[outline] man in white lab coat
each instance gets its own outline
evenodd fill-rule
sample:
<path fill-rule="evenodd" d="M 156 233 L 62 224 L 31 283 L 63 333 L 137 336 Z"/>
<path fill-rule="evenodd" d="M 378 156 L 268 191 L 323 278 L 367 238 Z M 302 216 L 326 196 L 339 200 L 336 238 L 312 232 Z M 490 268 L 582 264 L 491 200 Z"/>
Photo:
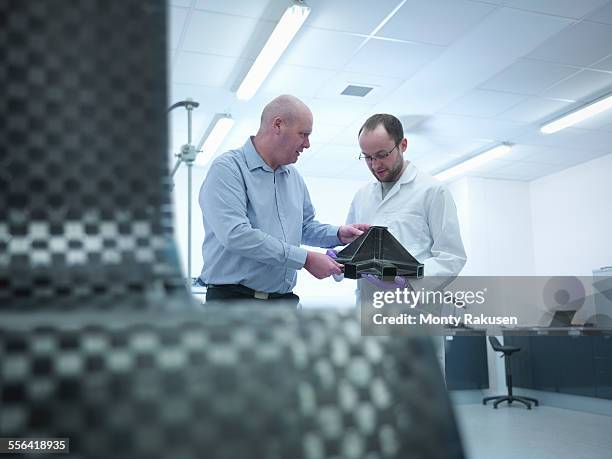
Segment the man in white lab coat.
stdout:
<path fill-rule="evenodd" d="M 442 287 L 459 274 L 466 262 L 466 255 L 461 237 L 455 203 L 447 187 L 430 175 L 419 170 L 403 156 L 408 144 L 401 122 L 395 116 L 387 114 L 376 114 L 369 118 L 359 131 L 360 159 L 364 161 L 376 180 L 360 189 L 353 199 L 347 219 L 347 224 L 361 222 L 387 227 L 393 235 L 419 262 L 424 264 L 424 277 L 443 276 L 446 281 L 436 278 L 432 284 Z M 408 287 L 408 282 L 404 279 L 397 277 L 395 282 L 381 282 L 373 276 L 367 276 L 368 281 L 359 280 L 359 291 L 361 303 L 372 300 L 375 291 Z M 443 338 L 433 339 L 442 370 L 445 365 Z M 411 286 L 416 289 L 418 284 L 426 284 L 422 281 L 413 282 Z"/>
<path fill-rule="evenodd" d="M 466 256 L 460 233 L 456 208 L 452 196 L 446 186 L 428 174 L 418 170 L 410 161 L 403 159 L 408 143 L 404 136 L 402 124 L 395 116 L 387 114 L 376 114 L 367 119 L 359 132 L 360 157 L 365 163 L 377 181 L 366 185 L 357 192 L 352 202 L 346 223 L 365 222 L 373 225 L 386 226 L 395 237 L 419 262 L 424 263 L 424 276 L 457 276 L 465 264 Z"/>

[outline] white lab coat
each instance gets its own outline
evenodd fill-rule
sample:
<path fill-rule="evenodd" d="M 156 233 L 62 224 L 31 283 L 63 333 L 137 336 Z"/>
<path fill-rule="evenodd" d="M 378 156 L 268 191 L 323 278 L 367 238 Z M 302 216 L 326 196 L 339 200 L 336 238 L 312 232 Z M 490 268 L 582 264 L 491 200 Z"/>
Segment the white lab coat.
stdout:
<path fill-rule="evenodd" d="M 424 264 L 424 276 L 445 276 L 445 280 L 456 277 L 466 263 L 466 255 L 461 237 L 456 208 L 451 194 L 443 184 L 428 174 L 418 171 L 413 164 L 409 163 L 398 181 L 382 200 L 382 187 L 378 181 L 362 187 L 354 196 L 347 218 L 347 223 L 368 223 L 373 225 L 386 226 L 393 236 L 420 262 Z M 377 290 L 371 283 L 359 280 L 357 297 L 358 303 L 371 302 L 373 292 Z M 441 336 L 432 338 L 438 361 L 444 375 L 445 359 L 444 340 Z M 412 288 L 420 288 L 438 288 L 445 284 L 438 285 L 439 278 L 435 278 L 434 285 L 427 285 L 424 281 L 411 281 Z"/>
<path fill-rule="evenodd" d="M 409 162 L 398 182 L 382 200 L 381 184 L 377 182 L 366 185 L 357 192 L 352 202 L 346 223 L 368 223 L 374 225 L 386 226 L 393 235 L 419 262 L 424 264 L 424 276 L 457 276 L 465 264 L 466 256 L 460 232 L 456 208 L 453 198 L 446 186 L 428 174 L 418 171 L 413 164 Z"/>

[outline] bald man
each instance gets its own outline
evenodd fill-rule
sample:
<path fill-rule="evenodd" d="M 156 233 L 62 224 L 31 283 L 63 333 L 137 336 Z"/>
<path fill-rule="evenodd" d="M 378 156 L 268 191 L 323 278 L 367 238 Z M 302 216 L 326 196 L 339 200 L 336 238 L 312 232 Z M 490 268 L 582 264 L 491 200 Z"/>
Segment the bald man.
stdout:
<path fill-rule="evenodd" d="M 339 227 L 320 223 L 314 219 L 315 213 L 304 181 L 293 165 L 304 150 L 310 148 L 309 137 L 312 131 L 313 117 L 309 108 L 295 96 L 283 95 L 272 100 L 263 110 L 259 129 L 256 135 L 249 138 L 241 148 L 224 153 L 214 160 L 200 191 L 199 201 L 202 210 L 205 235 L 203 246 L 204 266 L 199 280 L 207 286 L 207 303 L 233 299 L 286 300 L 297 302 L 298 297 L 291 292 L 296 283 L 297 270 L 304 268 L 315 277 L 321 279 L 341 272 L 342 266 L 326 255 L 301 248 L 300 244 L 319 247 L 333 247 L 349 243 L 361 234 L 370 225 L 354 224 Z"/>

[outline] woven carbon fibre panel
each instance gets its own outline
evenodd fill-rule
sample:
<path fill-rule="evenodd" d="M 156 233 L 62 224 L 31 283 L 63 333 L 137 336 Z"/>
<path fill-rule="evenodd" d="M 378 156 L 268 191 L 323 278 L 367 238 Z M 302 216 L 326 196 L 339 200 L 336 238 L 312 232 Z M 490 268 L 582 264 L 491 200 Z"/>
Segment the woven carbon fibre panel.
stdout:
<path fill-rule="evenodd" d="M 263 308 L 256 312 L 238 307 L 215 310 L 189 318 L 166 315 L 141 315 L 136 321 L 124 316 L 115 322 L 111 314 L 79 321 L 79 316 L 47 325 L 21 324 L 21 331 L 0 327 L 1 397 L 0 433 L 4 436 L 50 436 L 71 437 L 72 458 L 307 458 L 311 459 L 354 458 L 456 458 L 462 456 L 451 410 L 429 341 L 400 337 L 361 337 L 358 319 L 353 312 L 303 311 Z"/>
<path fill-rule="evenodd" d="M 3 94 L 0 100 L 0 308 L 20 309 L 88 305 L 95 307 L 172 303 L 175 296 L 185 299 L 173 248 L 166 159 L 166 6 L 164 1 L 44 0 L 0 0 L 0 84 Z"/>

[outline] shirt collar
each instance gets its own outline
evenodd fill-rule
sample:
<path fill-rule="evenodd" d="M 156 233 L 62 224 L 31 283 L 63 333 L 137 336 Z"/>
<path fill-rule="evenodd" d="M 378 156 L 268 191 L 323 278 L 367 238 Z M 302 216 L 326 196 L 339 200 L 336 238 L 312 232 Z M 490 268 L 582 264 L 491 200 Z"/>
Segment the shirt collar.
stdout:
<path fill-rule="evenodd" d="M 266 171 L 271 172 L 275 172 L 263 159 L 260 155 L 255 148 L 253 141 L 254 137 L 252 135 L 245 143 L 243 147 L 246 163 L 250 171 L 260 168 Z M 284 165 L 278 167 L 277 171 L 281 173 L 289 173 L 290 169 Z"/>

